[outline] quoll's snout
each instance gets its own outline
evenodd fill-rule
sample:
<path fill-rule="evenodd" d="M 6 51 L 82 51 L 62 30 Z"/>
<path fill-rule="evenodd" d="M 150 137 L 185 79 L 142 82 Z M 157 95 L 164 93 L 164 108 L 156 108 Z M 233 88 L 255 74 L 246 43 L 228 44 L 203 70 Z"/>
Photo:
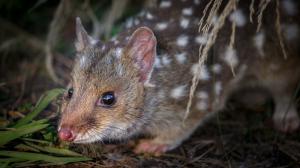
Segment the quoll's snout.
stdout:
<path fill-rule="evenodd" d="M 76 134 L 72 129 L 68 128 L 61 128 L 58 133 L 59 138 L 64 141 L 72 142 L 75 138 L 76 136 Z"/>

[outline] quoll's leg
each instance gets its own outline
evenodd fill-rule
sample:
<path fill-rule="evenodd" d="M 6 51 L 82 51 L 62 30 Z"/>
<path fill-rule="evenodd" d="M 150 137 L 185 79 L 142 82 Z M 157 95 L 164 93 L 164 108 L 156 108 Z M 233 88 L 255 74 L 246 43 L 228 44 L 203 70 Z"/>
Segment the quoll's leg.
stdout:
<path fill-rule="evenodd" d="M 275 109 L 273 116 L 274 127 L 278 130 L 283 132 L 288 133 L 292 132 L 298 129 L 299 127 L 300 121 L 299 116 L 297 112 L 296 106 L 293 100 L 287 96 L 283 97 L 278 96 L 275 99 L 276 106 Z"/>
<path fill-rule="evenodd" d="M 166 152 L 167 150 L 168 152 L 169 144 L 155 142 L 157 141 L 154 139 L 142 139 L 144 140 L 140 140 L 137 146 L 135 147 L 134 152 L 138 154 L 141 153 L 147 153 L 152 154 L 156 156 L 160 156 L 161 154 Z"/>
<path fill-rule="evenodd" d="M 171 125 L 167 128 L 162 129 L 160 130 L 156 130 L 157 136 L 152 139 L 144 139 L 140 140 L 134 150 L 135 153 L 145 153 L 152 154 L 156 156 L 158 156 L 177 147 L 186 139 L 192 134 L 199 124 L 194 121 L 193 121 L 189 124 L 185 125 L 178 123 Z M 187 124 L 190 121 L 186 121 Z"/>

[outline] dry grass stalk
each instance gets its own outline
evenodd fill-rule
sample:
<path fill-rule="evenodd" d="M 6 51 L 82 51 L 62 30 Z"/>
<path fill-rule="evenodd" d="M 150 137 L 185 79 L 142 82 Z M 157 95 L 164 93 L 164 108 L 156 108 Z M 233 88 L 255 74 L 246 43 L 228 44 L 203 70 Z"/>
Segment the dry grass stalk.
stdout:
<path fill-rule="evenodd" d="M 202 34 L 208 34 L 206 33 L 210 30 L 211 26 L 214 24 L 213 20 L 215 16 L 216 18 L 217 14 L 217 13 L 221 5 L 222 1 L 223 0 L 217 0 L 215 1 L 214 2 L 212 8 L 211 8 L 208 16 L 206 20 L 206 22 L 201 30 L 202 32 Z"/>
<path fill-rule="evenodd" d="M 203 13 L 202 19 L 201 17 L 199 24 L 199 28 L 198 30 L 200 33 L 202 26 L 203 22 L 207 13 L 207 9 L 208 10 L 210 6 L 213 1 L 209 1 L 202 13 Z"/>
<path fill-rule="evenodd" d="M 234 9 L 236 0 L 229 0 L 224 9 L 218 19 L 216 24 L 212 25 L 213 26 L 211 31 L 209 34 L 207 42 L 205 46 L 202 46 L 201 44 L 199 51 L 199 58 L 197 70 L 195 74 L 199 74 L 200 71 L 203 65 L 207 58 L 208 54 L 208 52 L 212 46 L 214 44 L 219 32 L 223 26 L 225 22 L 225 20 Z M 192 81 L 192 85 L 190 89 L 188 105 L 187 106 L 185 115 L 184 120 L 189 116 L 190 110 L 192 103 L 194 95 L 194 93 L 199 82 L 199 79 L 197 75 L 194 75 Z M 221 3 L 218 1 L 214 1 L 214 3 Z"/>
<path fill-rule="evenodd" d="M 258 33 L 260 29 L 262 24 L 263 14 L 264 11 L 268 5 L 271 1 L 272 0 L 261 0 L 259 6 L 259 13 L 257 19 L 258 24 L 256 32 L 257 31 Z"/>
<path fill-rule="evenodd" d="M 279 7 L 280 5 L 279 0 L 276 0 L 276 32 L 278 36 L 281 49 L 282 52 L 285 59 L 287 59 L 287 54 L 283 40 L 282 35 L 282 33 L 280 21 L 280 14 Z"/>
<path fill-rule="evenodd" d="M 251 3 L 249 7 L 250 12 L 249 17 L 250 22 L 253 23 L 253 16 L 255 12 L 254 6 L 255 0 L 251 0 Z"/>
<path fill-rule="evenodd" d="M 234 46 L 235 39 L 236 27 L 236 23 L 234 20 L 232 23 L 232 31 L 231 33 L 229 46 L 228 46 L 230 50 L 233 50 Z M 231 62 L 231 65 L 230 65 L 233 76 L 235 76 L 234 66 L 233 66 Z M 236 10 L 236 0 L 234 4 L 233 7 L 234 5 L 234 10 Z"/>

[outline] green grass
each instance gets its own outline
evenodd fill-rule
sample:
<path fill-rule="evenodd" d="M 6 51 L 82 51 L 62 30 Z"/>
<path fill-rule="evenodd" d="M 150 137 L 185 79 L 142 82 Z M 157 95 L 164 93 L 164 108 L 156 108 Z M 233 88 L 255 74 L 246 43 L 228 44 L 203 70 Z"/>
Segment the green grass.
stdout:
<path fill-rule="evenodd" d="M 91 160 L 90 158 L 85 157 L 80 154 L 67 149 L 67 147 L 59 147 L 55 145 L 55 141 L 57 138 L 56 132 L 54 128 L 50 123 L 48 119 L 43 119 L 35 120 L 36 117 L 54 100 L 65 90 L 62 89 L 54 89 L 46 92 L 40 99 L 33 110 L 24 117 L 16 121 L 1 129 L 0 134 L 0 168 L 5 167 L 22 167 L 36 165 L 58 165 L 70 163 L 75 162 L 79 162 Z"/>

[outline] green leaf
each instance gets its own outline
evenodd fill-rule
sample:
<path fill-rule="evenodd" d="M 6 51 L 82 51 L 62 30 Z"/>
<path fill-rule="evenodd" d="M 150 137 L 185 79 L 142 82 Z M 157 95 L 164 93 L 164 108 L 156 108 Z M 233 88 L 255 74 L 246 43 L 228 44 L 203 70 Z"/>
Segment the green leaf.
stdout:
<path fill-rule="evenodd" d="M 1 157 L 0 161 L 1 163 L 4 162 L 19 162 L 26 161 L 24 159 L 14 158 L 8 158 L 2 159 Z"/>
<path fill-rule="evenodd" d="M 24 135 L 32 133 L 40 130 L 47 127 L 50 124 L 45 124 L 37 122 L 33 122 L 35 123 L 28 124 L 19 128 L 13 129 L 15 130 L 4 131 L 0 131 L 0 146 L 2 146 L 13 140 L 18 138 Z"/>
<path fill-rule="evenodd" d="M 39 152 L 39 150 L 27 145 L 23 144 L 19 144 L 17 145 L 13 148 L 18 149 L 24 151 L 28 151 Z"/>
<path fill-rule="evenodd" d="M 48 91 L 42 96 L 33 110 L 33 111 L 26 115 L 27 116 L 17 121 L 17 123 L 12 127 L 17 128 L 23 125 L 28 123 L 34 119 L 32 118 L 34 118 L 49 105 L 51 101 L 52 101 L 59 95 L 64 92 L 64 89 L 53 89 L 49 91 Z"/>
<path fill-rule="evenodd" d="M 38 143 L 45 144 L 49 145 L 53 143 L 45 140 L 41 140 L 29 138 L 22 138 L 22 140 L 27 141 L 34 142 Z"/>
<path fill-rule="evenodd" d="M 39 150 L 42 151 L 55 154 L 69 156 L 82 156 L 81 154 L 71 151 L 67 149 L 55 148 L 56 147 L 42 146 L 36 145 L 32 143 L 26 142 L 25 142 L 26 144 Z"/>
<path fill-rule="evenodd" d="M 8 166 L 10 162 L 2 162 L 4 163 L 0 162 L 0 168 L 8 168 L 10 166 Z"/>
<path fill-rule="evenodd" d="M 15 167 L 13 168 L 18 167 L 31 167 L 29 166 L 33 167 L 36 167 L 37 163 L 37 161 L 36 160 L 24 161 L 23 159 L 23 162 L 12 162 L 11 167 Z"/>
<path fill-rule="evenodd" d="M 15 158 L 22 159 L 30 161 L 41 161 L 48 162 L 56 164 L 65 164 L 73 162 L 78 162 L 91 160 L 91 158 L 83 157 L 59 157 L 51 156 L 43 154 L 26 152 L 5 151 L 0 151 L 0 156 L 10 157 Z"/>

